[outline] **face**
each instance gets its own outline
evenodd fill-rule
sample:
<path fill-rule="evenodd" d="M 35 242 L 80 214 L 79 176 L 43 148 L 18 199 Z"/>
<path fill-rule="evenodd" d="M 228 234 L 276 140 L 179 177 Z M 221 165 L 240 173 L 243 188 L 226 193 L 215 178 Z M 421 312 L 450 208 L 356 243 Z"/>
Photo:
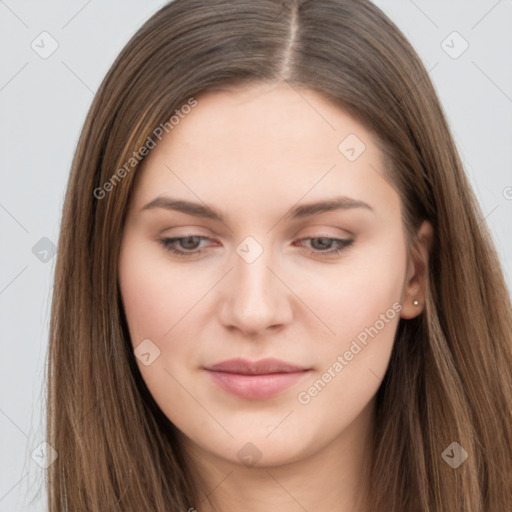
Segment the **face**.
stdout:
<path fill-rule="evenodd" d="M 119 272 L 121 293 L 137 363 L 146 384 L 162 411 L 185 435 L 190 443 L 205 453 L 239 464 L 276 465 L 308 457 L 340 439 L 367 411 L 386 372 L 406 290 L 409 271 L 399 195 L 386 179 L 381 155 L 370 133 L 342 110 L 313 91 L 303 90 L 299 94 L 287 85 L 266 84 L 198 96 L 198 105 L 149 153 L 137 178 L 123 234 Z"/>

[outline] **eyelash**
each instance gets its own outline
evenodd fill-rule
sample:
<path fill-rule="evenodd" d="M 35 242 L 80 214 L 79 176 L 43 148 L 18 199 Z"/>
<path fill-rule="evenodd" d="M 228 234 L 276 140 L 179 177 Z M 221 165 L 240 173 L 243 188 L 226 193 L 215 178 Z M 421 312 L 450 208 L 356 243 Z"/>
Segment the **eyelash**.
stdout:
<path fill-rule="evenodd" d="M 167 238 L 163 238 L 159 240 L 162 246 L 168 251 L 182 257 L 188 257 L 197 255 L 203 252 L 202 249 L 198 249 L 189 251 L 184 251 L 177 249 L 173 244 L 179 241 L 189 238 L 196 238 L 208 240 L 208 237 L 196 235 L 188 235 L 190 236 Z M 330 237 L 316 236 L 318 237 L 308 237 L 298 240 L 300 241 L 317 239 L 321 239 L 336 242 L 337 246 L 335 249 L 331 249 L 327 251 L 313 250 L 307 251 L 311 254 L 318 255 L 336 255 L 341 253 L 346 248 L 352 244 L 354 240 L 339 239 Z"/>

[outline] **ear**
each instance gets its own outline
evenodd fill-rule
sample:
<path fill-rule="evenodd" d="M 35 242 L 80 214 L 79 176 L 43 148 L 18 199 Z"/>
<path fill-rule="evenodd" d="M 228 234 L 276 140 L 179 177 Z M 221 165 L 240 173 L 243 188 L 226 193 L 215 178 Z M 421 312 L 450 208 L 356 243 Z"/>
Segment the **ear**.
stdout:
<path fill-rule="evenodd" d="M 425 302 L 429 268 L 429 258 L 434 236 L 432 225 L 428 221 L 424 221 L 420 227 L 412 242 L 410 251 L 408 255 L 407 273 L 403 288 L 401 318 L 410 319 L 419 315 L 423 310 Z M 418 301 L 418 305 L 414 305 L 414 301 Z"/>

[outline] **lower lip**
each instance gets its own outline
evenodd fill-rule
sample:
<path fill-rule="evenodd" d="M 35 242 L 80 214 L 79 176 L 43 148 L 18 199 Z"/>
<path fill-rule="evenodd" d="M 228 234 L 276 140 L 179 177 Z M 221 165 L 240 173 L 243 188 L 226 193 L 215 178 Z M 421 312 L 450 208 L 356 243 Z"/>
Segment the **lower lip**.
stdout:
<path fill-rule="evenodd" d="M 222 389 L 230 393 L 246 399 L 263 399 L 271 397 L 290 387 L 310 372 L 304 371 L 285 373 L 278 373 L 259 375 L 248 375 L 216 371 L 206 370 L 210 375 L 216 384 Z"/>

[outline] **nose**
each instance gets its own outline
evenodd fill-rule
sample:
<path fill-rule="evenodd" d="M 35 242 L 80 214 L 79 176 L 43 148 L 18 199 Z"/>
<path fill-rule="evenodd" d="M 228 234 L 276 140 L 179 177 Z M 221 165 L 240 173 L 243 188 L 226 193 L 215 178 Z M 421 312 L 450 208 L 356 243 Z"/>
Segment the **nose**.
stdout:
<path fill-rule="evenodd" d="M 285 284 L 291 279 L 282 273 L 276 265 L 269 250 L 265 250 L 255 261 L 248 262 L 237 254 L 234 255 L 233 263 L 234 267 L 225 280 L 221 292 L 221 302 L 218 312 L 221 323 L 229 329 L 237 329 L 246 335 L 266 334 L 269 330 L 275 330 L 289 323 L 293 317 L 292 302 L 293 294 Z"/>

